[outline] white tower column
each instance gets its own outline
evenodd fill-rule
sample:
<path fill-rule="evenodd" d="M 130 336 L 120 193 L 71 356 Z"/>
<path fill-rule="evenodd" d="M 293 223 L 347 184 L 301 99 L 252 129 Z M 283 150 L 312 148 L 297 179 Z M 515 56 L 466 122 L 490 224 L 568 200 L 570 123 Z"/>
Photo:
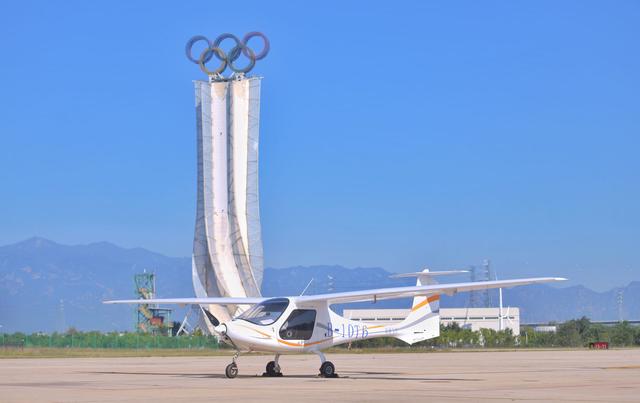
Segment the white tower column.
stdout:
<path fill-rule="evenodd" d="M 258 160 L 260 93 L 260 78 L 244 78 L 231 80 L 204 82 L 195 81 L 196 95 L 198 165 L 198 195 L 192 266 L 194 289 L 197 297 L 231 297 L 260 296 L 263 268 L 263 260 L 259 208 L 258 183 Z M 224 321 L 241 311 L 244 307 L 233 307 L 209 306 L 208 308 L 219 320 Z"/>

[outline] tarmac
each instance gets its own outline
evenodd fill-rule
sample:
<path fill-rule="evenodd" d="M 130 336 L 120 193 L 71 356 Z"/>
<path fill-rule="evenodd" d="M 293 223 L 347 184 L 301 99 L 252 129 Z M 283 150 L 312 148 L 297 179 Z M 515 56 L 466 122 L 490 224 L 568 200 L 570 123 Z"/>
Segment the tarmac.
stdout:
<path fill-rule="evenodd" d="M 543 351 L 405 353 L 397 354 L 327 354 L 328 359 L 335 364 L 339 379 L 317 378 L 319 359 L 313 355 L 282 356 L 280 362 L 285 377 L 269 378 L 260 376 L 271 357 L 262 355 L 241 356 L 238 362 L 240 375 L 234 379 L 225 379 L 224 370 L 231 358 L 225 356 L 203 357 L 85 358 L 47 359 L 36 358 L 0 359 L 0 402 L 186 402 L 237 401 L 282 402 L 315 401 L 332 402 L 369 401 L 503 401 L 507 400 L 604 402 L 627 401 L 640 401 L 640 349 L 599 351 L 578 350 L 572 351 L 549 350 Z"/>

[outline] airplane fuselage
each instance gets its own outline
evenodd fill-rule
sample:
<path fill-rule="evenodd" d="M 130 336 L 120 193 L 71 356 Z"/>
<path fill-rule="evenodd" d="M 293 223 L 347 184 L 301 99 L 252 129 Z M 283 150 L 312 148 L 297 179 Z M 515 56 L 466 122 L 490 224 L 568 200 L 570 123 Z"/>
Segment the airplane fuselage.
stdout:
<path fill-rule="evenodd" d="M 265 301 L 266 305 L 273 301 L 287 303 L 282 312 L 274 311 L 265 316 L 248 318 L 243 314 L 216 327 L 216 331 L 220 334 L 223 340 L 231 344 L 241 351 L 251 352 L 256 351 L 282 353 L 316 352 L 336 345 L 383 336 L 393 336 L 395 331 L 393 326 L 377 325 L 372 325 L 350 320 L 339 315 L 331 310 L 327 303 L 318 303 L 297 305 L 293 299 L 283 298 L 278 298 Z"/>

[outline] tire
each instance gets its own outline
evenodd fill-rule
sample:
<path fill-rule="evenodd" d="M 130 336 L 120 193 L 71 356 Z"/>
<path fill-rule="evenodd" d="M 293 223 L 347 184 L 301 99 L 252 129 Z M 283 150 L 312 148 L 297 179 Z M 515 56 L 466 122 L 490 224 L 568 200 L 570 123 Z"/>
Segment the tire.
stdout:
<path fill-rule="evenodd" d="M 266 368 L 266 372 L 268 376 L 276 376 L 280 373 L 280 369 L 279 366 L 276 365 L 275 361 L 271 361 L 267 363 Z"/>
<path fill-rule="evenodd" d="M 332 362 L 326 361 L 321 365 L 320 370 L 320 375 L 327 378 L 333 377 L 337 376 L 335 374 L 335 367 Z"/>
<path fill-rule="evenodd" d="M 226 367 L 225 372 L 226 377 L 232 379 L 238 376 L 238 368 L 236 364 L 235 363 L 231 363 Z"/>

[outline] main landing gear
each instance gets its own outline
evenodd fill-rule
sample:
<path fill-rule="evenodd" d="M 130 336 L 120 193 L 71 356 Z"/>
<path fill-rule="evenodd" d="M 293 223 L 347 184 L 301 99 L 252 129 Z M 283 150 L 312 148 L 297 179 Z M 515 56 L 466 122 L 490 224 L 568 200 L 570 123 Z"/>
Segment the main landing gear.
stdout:
<path fill-rule="evenodd" d="M 319 372 L 320 370 L 320 375 L 321 377 L 330 378 L 337 377 L 337 375 L 335 372 L 335 367 L 333 363 L 329 361 L 325 361 L 321 366 Z"/>
<path fill-rule="evenodd" d="M 276 354 L 274 361 L 271 361 L 267 363 L 266 368 L 266 372 L 264 372 L 262 376 L 269 377 L 282 377 L 283 375 L 281 371 L 281 369 L 278 362 L 280 355 L 281 354 Z"/>
<path fill-rule="evenodd" d="M 319 371 L 319 376 L 326 378 L 337 378 L 338 376 L 335 371 L 335 367 L 333 363 L 327 360 L 322 352 L 316 351 L 315 353 L 321 358 L 321 365 Z M 279 361 L 280 354 L 276 354 L 274 361 L 269 361 L 266 366 L 266 370 L 262 376 L 267 377 L 283 377 L 278 361 Z M 232 379 L 237 377 L 238 371 L 237 360 L 239 356 L 238 351 L 233 357 L 232 362 L 226 367 L 225 372 L 226 377 Z"/>
<path fill-rule="evenodd" d="M 335 367 L 333 363 L 329 361 L 327 361 L 323 353 L 319 351 L 314 352 L 320 357 L 322 363 L 319 370 L 319 376 L 326 378 L 337 378 L 338 376 L 335 371 Z"/>
<path fill-rule="evenodd" d="M 239 357 L 239 353 L 237 352 L 233 357 L 232 362 L 226 367 L 225 372 L 226 377 L 231 379 L 237 377 L 238 373 L 237 358 Z"/>

